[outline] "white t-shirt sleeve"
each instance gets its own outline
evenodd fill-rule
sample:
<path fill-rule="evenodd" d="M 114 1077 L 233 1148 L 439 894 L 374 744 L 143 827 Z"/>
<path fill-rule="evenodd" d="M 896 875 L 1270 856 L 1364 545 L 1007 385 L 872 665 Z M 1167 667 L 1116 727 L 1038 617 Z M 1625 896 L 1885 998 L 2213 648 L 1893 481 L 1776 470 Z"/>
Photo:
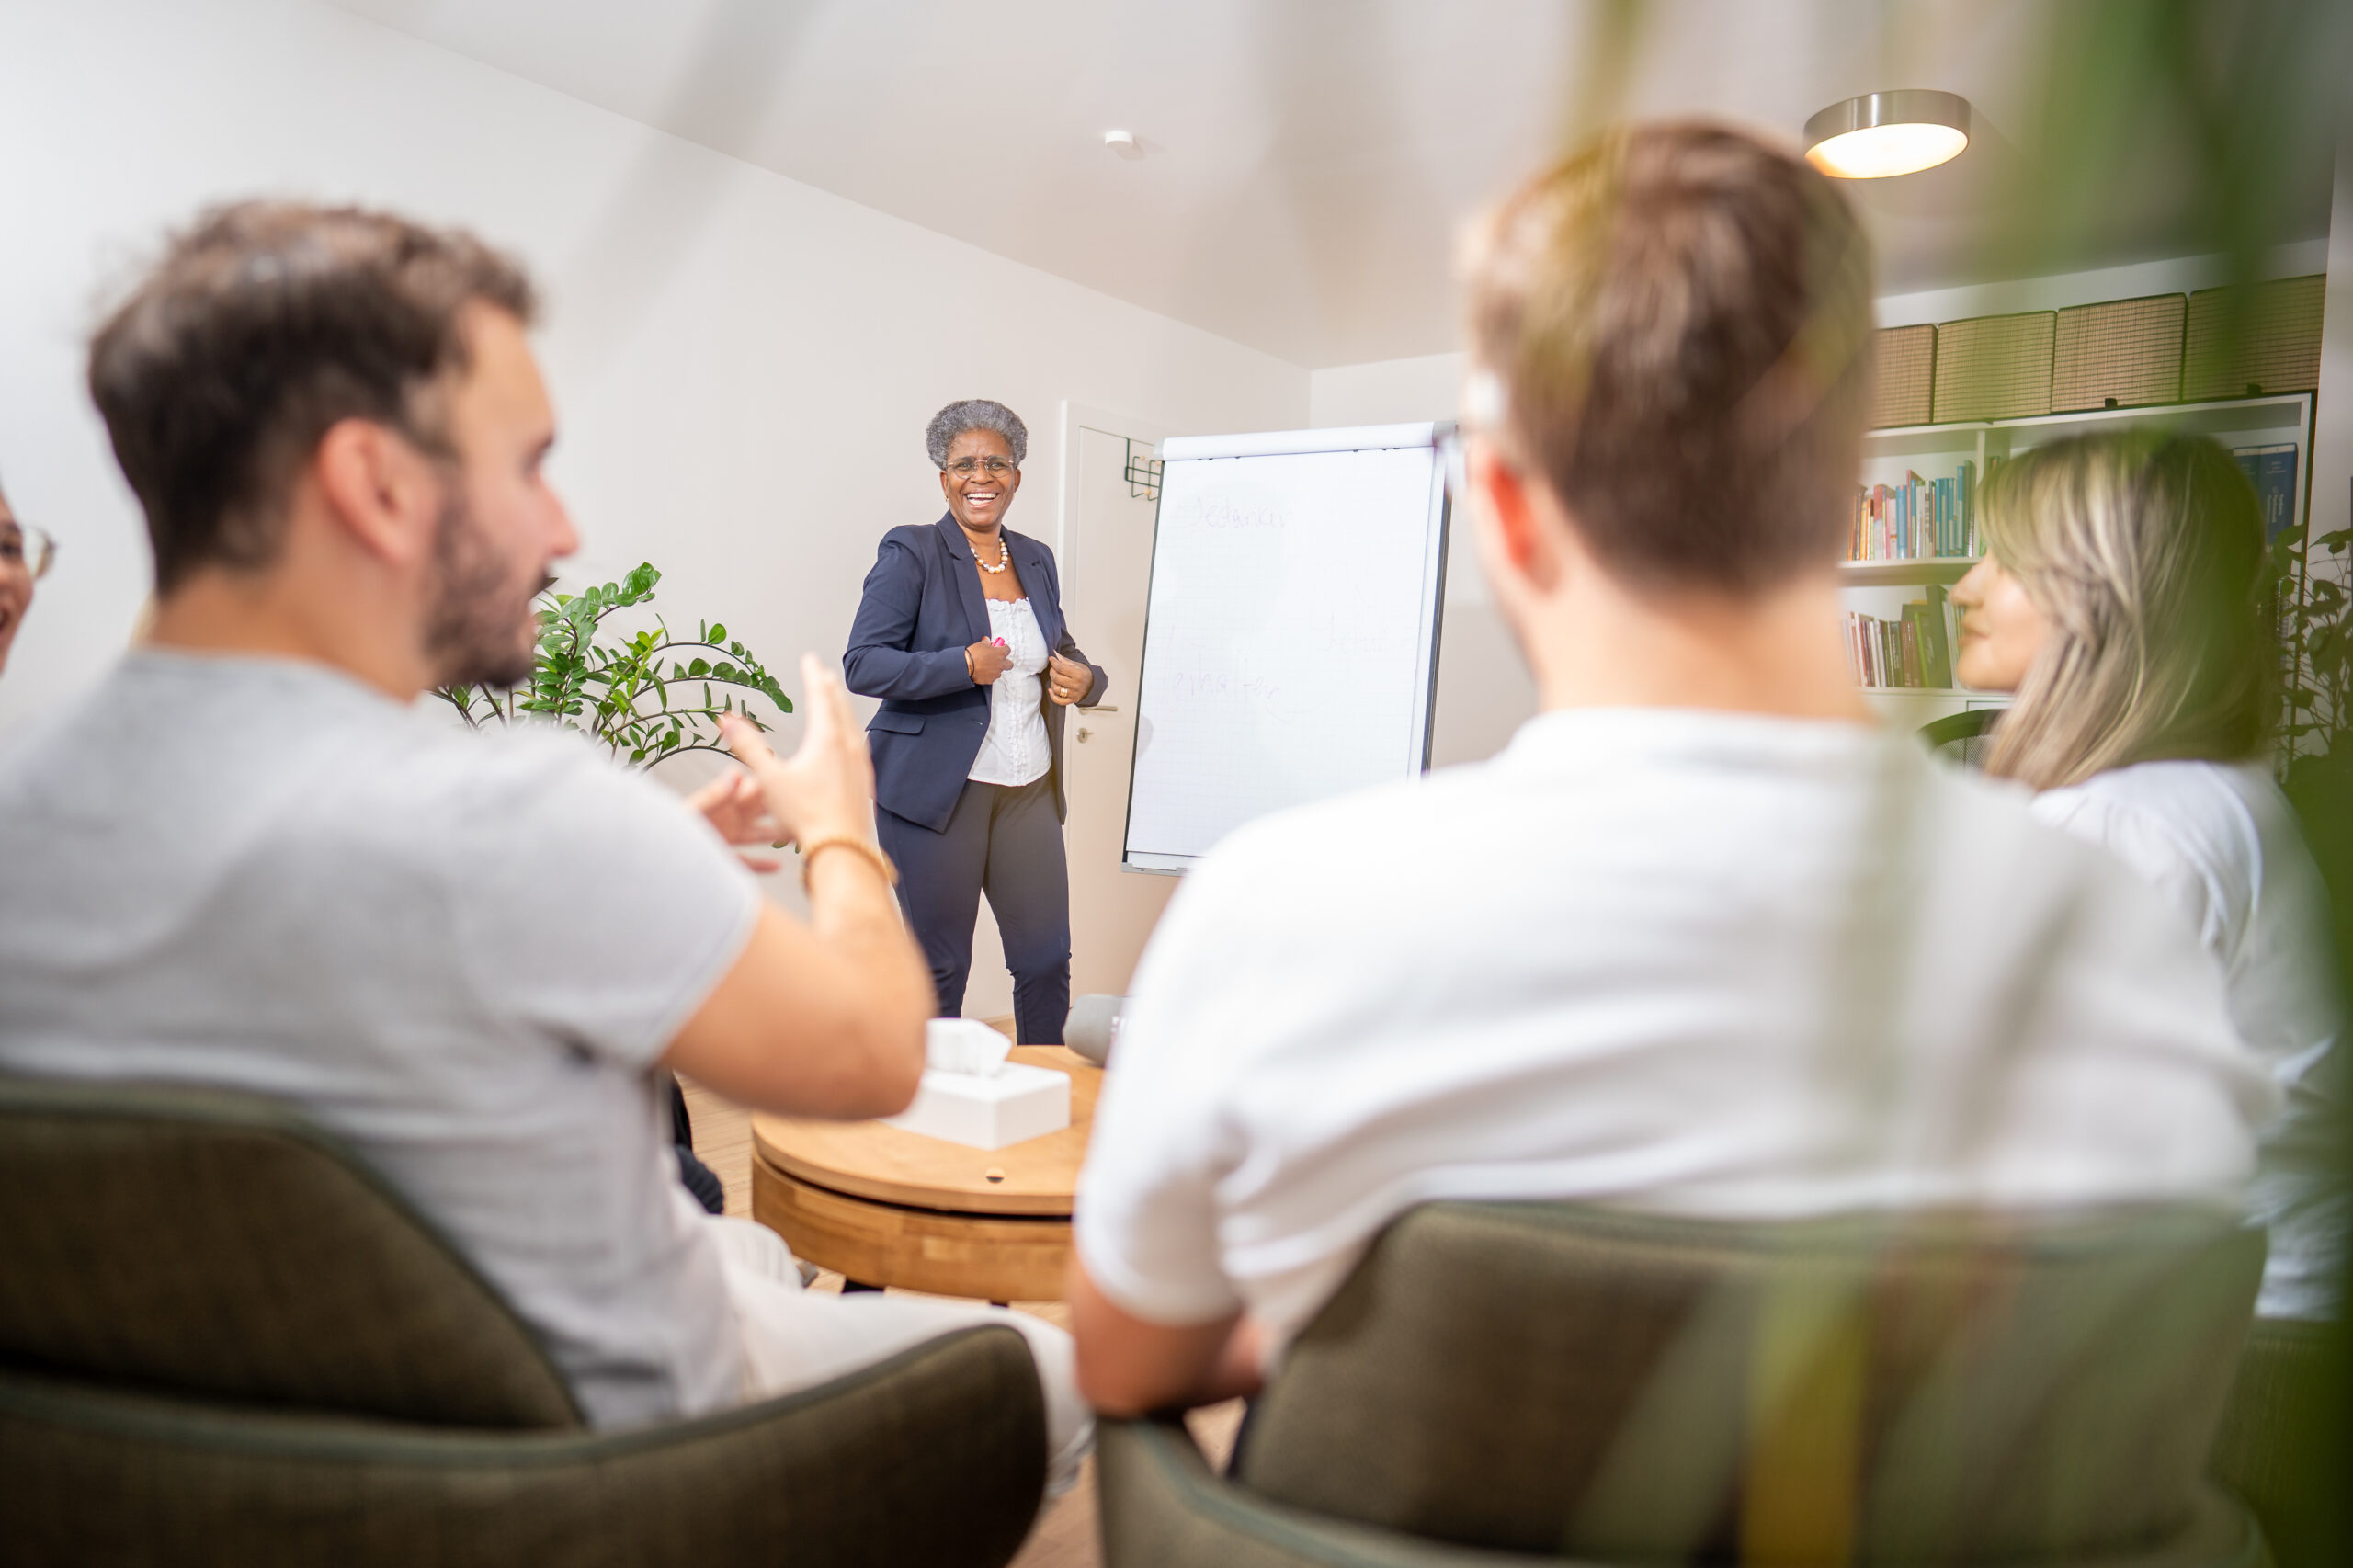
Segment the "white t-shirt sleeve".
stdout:
<path fill-rule="evenodd" d="M 1242 910 L 1222 895 L 1215 860 L 1193 872 L 1170 903 L 1139 969 L 1098 1106 L 1075 1205 L 1074 1245 L 1091 1280 L 1116 1306 L 1144 1321 L 1171 1325 L 1212 1322 L 1242 1309 L 1244 1299 L 1222 1267 L 1217 1187 L 1227 1169 L 1233 1144 L 1217 1092 L 1233 1041 L 1202 1016 L 1210 999 L 1250 989 L 1236 966 L 1249 963 L 1248 944 L 1233 940 Z"/>
<path fill-rule="evenodd" d="M 467 779 L 479 824 L 528 824 L 527 831 L 451 830 L 451 915 L 460 959 L 487 1013 L 512 1027 L 561 1039 L 580 1050 L 634 1067 L 653 1063 L 741 955 L 763 902 L 757 885 L 714 831 L 674 793 L 563 737 L 514 736 L 496 770 L 474 770 Z"/>

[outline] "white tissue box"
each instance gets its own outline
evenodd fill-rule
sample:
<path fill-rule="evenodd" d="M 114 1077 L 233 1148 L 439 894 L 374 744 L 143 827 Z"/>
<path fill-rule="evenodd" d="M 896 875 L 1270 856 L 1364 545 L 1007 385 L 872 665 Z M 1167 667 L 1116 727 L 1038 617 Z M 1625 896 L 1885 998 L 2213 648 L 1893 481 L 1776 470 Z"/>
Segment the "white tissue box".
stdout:
<path fill-rule="evenodd" d="M 992 1151 L 1068 1128 L 1071 1120 L 1069 1074 L 1053 1069 L 1006 1062 L 986 1075 L 926 1069 L 915 1100 L 906 1111 L 882 1119 L 886 1125 L 975 1148 Z"/>

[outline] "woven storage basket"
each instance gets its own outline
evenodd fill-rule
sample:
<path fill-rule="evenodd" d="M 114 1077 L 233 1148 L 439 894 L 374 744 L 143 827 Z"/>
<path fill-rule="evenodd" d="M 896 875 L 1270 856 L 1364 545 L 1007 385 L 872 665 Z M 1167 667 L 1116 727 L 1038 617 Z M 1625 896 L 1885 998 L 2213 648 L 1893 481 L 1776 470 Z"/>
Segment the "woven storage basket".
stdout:
<path fill-rule="evenodd" d="M 2252 285 L 2241 301 L 2229 288 L 2200 290 L 2188 301 L 2183 396 L 2192 402 L 2247 395 L 2317 390 L 2325 275 L 2313 275 Z"/>
<path fill-rule="evenodd" d="M 1933 419 L 1938 423 L 2037 415 L 2050 413 L 2055 316 L 2051 311 L 1954 321 L 1938 325 L 1934 374 Z"/>
<path fill-rule="evenodd" d="M 2051 394 L 2051 410 L 2061 412 L 2172 403 L 2180 400 L 2188 296 L 2167 294 L 2072 307 L 2057 313 Z"/>
<path fill-rule="evenodd" d="M 1877 330 L 1872 338 L 1874 388 L 1869 425 L 1873 428 L 1926 424 L 1931 420 L 1937 339 L 1935 326 L 1924 324 Z"/>

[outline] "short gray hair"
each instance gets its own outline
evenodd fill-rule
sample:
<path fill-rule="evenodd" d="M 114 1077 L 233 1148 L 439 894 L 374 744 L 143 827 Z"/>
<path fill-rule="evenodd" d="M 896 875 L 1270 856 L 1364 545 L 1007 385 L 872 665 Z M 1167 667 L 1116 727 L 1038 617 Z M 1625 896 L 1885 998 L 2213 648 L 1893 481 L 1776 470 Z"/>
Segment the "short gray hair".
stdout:
<path fill-rule="evenodd" d="M 935 467 L 947 468 L 950 446 L 962 434 L 976 429 L 996 434 L 1007 443 L 1017 468 L 1027 457 L 1027 429 L 1021 419 L 1008 407 L 993 400 L 974 399 L 955 402 L 941 409 L 931 420 L 926 429 L 926 449 Z"/>

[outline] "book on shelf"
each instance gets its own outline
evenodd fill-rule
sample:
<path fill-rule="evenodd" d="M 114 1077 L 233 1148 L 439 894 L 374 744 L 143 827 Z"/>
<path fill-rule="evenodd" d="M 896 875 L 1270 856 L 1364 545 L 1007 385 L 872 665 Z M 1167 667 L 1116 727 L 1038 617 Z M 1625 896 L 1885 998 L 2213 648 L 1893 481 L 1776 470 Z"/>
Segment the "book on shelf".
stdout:
<path fill-rule="evenodd" d="M 1943 604 L 1938 603 L 1944 597 L 1941 589 L 1937 589 L 1929 600 L 1914 601 L 1904 608 L 1904 623 L 1918 642 L 1921 677 L 1916 684 L 1928 687 L 1948 688 L 1953 685 L 1947 641 Z"/>
<path fill-rule="evenodd" d="M 1897 619 L 1887 619 L 1861 612 L 1848 612 L 1847 619 L 1850 666 L 1859 685 L 1870 687 L 1949 690 L 1952 687 L 1953 619 L 1949 599 L 1942 587 L 1930 586 L 1927 597 L 1905 604 Z"/>
<path fill-rule="evenodd" d="M 2233 456 L 2255 489 L 2268 546 L 2290 526 L 2295 515 L 2298 449 L 2292 443 L 2233 449 Z M 2296 685 L 2291 667 L 2300 655 L 2296 623 L 2301 588 L 2291 576 L 2285 577 L 2276 585 L 2271 613 L 2276 635 L 2289 671 L 2285 684 L 2291 690 Z"/>
<path fill-rule="evenodd" d="M 2298 449 L 2293 443 L 2234 449 L 2233 455 L 2254 485 L 2262 512 L 2267 543 L 2275 539 L 2291 524 L 2295 511 Z"/>
<path fill-rule="evenodd" d="M 1961 460 L 1953 477 L 1930 480 L 1908 470 L 1902 484 L 1858 486 L 1847 560 L 1864 562 L 1970 558 L 1981 553 L 1976 521 L 1977 467 L 1973 460 Z"/>

